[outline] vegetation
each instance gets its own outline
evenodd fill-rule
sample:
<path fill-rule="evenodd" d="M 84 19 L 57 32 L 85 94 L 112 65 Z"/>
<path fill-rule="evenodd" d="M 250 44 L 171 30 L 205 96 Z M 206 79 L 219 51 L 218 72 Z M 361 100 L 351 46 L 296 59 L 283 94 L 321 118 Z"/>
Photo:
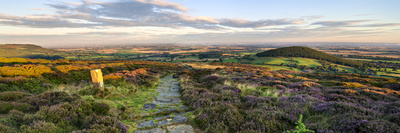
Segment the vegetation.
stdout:
<path fill-rule="evenodd" d="M 58 60 L 28 59 L 18 58 L 0 58 L 3 63 L 0 67 L 0 109 L 0 132 L 105 132 L 126 132 L 134 130 L 136 120 L 140 119 L 139 111 L 145 103 L 153 100 L 153 94 L 159 78 L 179 70 L 185 70 L 184 68 L 175 64 L 145 61 L 74 61 L 62 59 Z M 90 69 L 101 69 L 104 75 L 105 85 L 104 91 L 94 87 L 90 82 Z"/>
<path fill-rule="evenodd" d="M 296 123 L 297 127 L 296 125 L 296 130 L 292 132 L 295 133 L 302 133 L 315 132 L 313 131 L 305 128 L 307 127 L 302 122 L 303 115 L 301 114 L 300 113 L 300 118 L 299 119 Z M 291 133 L 289 130 L 288 133 Z"/>
<path fill-rule="evenodd" d="M 0 132 L 133 132 L 138 129 L 137 122 L 144 119 L 141 115 L 144 104 L 153 101 L 156 94 L 155 89 L 160 78 L 166 75 L 176 73 L 173 77 L 178 77 L 180 81 L 182 102 L 194 111 L 187 114 L 189 123 L 198 130 L 202 130 L 206 132 L 311 132 L 322 133 L 345 132 L 353 133 L 364 132 L 400 132 L 400 79 L 381 76 L 375 74 L 395 75 L 400 74 L 400 70 L 395 62 L 376 62 L 370 61 L 362 63 L 362 68 L 348 64 L 343 64 L 342 60 L 328 60 L 309 57 L 259 57 L 251 54 L 260 49 L 249 47 L 246 52 L 239 48 L 224 49 L 217 52 L 167 53 L 166 50 L 173 51 L 177 48 L 150 47 L 166 53 L 156 54 L 130 53 L 128 49 L 122 53 L 92 52 L 81 52 L 78 59 L 76 54 L 65 53 L 75 60 L 67 59 L 48 60 L 44 59 L 12 58 L 0 57 Z M 90 69 L 101 69 L 104 75 L 105 89 L 94 88 L 90 80 Z M 195 48 L 181 48 L 185 50 L 200 50 Z M 314 51 L 316 55 L 328 56 Z M 164 62 L 143 61 L 145 60 L 155 60 Z M 313 72 L 302 72 L 308 69 Z M 219 48 L 209 48 L 214 51 Z M 281 54 L 286 55 L 287 51 Z"/>
<path fill-rule="evenodd" d="M 64 58 L 59 55 L 64 53 L 62 53 L 62 52 L 50 49 L 40 47 L 40 46 L 29 44 L 0 44 L 0 57 L 20 57 L 36 59 L 40 58 L 43 59 L 60 59 Z"/>
<path fill-rule="evenodd" d="M 310 48 L 298 46 L 294 46 L 292 47 L 288 47 L 280 48 L 263 52 L 256 54 L 256 56 L 261 57 L 303 57 L 315 59 L 322 60 L 338 64 L 350 66 L 358 68 L 361 68 L 363 65 L 363 63 L 356 61 L 349 60 L 341 58 L 336 56 L 330 55 L 326 53 L 315 50 Z"/>
<path fill-rule="evenodd" d="M 400 82 L 389 78 L 380 78 L 360 75 L 350 74 L 310 73 L 296 73 L 292 71 L 271 71 L 267 68 L 241 64 L 231 63 L 212 63 L 212 65 L 219 66 L 217 69 L 208 69 L 194 70 L 189 73 L 182 73 L 180 77 L 182 82 L 182 98 L 189 107 L 195 110 L 194 114 L 198 116 L 195 120 L 196 124 L 207 132 L 274 132 L 297 131 L 331 132 L 400 132 L 398 118 L 400 108 L 396 107 L 400 96 L 400 91 L 396 88 Z M 303 121 L 299 119 L 300 113 L 304 115 Z M 392 84 L 387 86 L 383 87 L 384 84 Z"/>

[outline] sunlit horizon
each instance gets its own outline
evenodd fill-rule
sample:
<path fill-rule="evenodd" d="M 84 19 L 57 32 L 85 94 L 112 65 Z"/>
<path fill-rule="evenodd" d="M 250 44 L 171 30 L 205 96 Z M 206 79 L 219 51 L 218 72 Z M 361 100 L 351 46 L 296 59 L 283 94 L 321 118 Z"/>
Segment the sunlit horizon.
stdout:
<path fill-rule="evenodd" d="M 397 7 L 400 3 L 396 1 L 376 1 L 372 0 L 358 1 L 320 1 L 316 0 L 304 1 L 289 0 L 277 1 L 269 1 L 254 0 L 250 1 L 230 0 L 222 0 L 218 1 L 206 0 L 200 2 L 191 0 L 64 0 L 58 0 L 54 1 L 46 0 L 31 1 L 27 0 L 0 2 L 0 44 L 34 44 L 47 47 L 74 46 L 105 45 L 150 44 L 189 44 L 214 43 L 218 44 L 241 43 L 245 44 L 279 42 L 353 42 L 376 43 L 400 43 L 400 19 Z"/>

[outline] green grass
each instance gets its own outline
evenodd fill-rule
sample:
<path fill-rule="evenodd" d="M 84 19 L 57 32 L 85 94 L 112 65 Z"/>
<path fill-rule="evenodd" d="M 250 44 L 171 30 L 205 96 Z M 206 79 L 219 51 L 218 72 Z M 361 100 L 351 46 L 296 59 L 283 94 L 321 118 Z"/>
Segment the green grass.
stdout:
<path fill-rule="evenodd" d="M 339 70 L 345 70 L 351 73 L 356 73 L 356 69 L 348 66 L 339 65 L 338 64 Z"/>
<path fill-rule="evenodd" d="M 295 57 L 291 58 L 296 61 L 298 64 L 299 65 L 305 65 L 311 67 L 315 67 L 322 66 L 322 65 L 318 60 L 306 58 Z"/>
<path fill-rule="evenodd" d="M 199 57 L 197 56 L 189 56 L 187 57 L 183 59 L 199 59 Z"/>
<path fill-rule="evenodd" d="M 279 66 L 267 65 L 256 65 L 254 66 L 259 66 L 264 67 L 271 68 L 271 69 L 276 71 L 281 70 L 290 70 L 300 72 L 302 72 L 302 70 L 296 68 L 290 69 L 290 67 L 283 66 Z"/>
<path fill-rule="evenodd" d="M 127 118 L 119 119 L 129 128 L 129 132 L 133 132 L 137 129 L 135 120 L 141 119 L 142 118 L 138 115 L 142 113 L 141 109 L 143 108 L 144 104 L 152 102 L 157 94 L 156 89 L 157 88 L 159 81 L 150 88 L 140 87 L 127 83 L 122 83 L 118 85 L 105 85 L 105 89 L 111 93 L 106 97 L 102 98 L 89 95 L 82 96 L 83 99 L 88 100 L 92 100 L 108 104 L 112 108 L 111 110 L 112 114 L 119 115 L 119 116 L 123 115 Z M 125 108 L 124 112 L 121 111 L 121 108 Z M 133 117 L 128 117 L 129 115 L 133 115 Z M 136 90 L 138 91 L 131 91 Z"/>
<path fill-rule="evenodd" d="M 278 65 L 282 64 L 282 63 L 287 65 L 290 64 L 291 64 L 290 58 L 280 57 L 263 57 L 251 56 L 251 57 L 256 59 L 253 63 L 253 64 L 258 65 L 262 65 L 264 62 L 268 64 L 273 64 Z M 297 57 L 293 57 L 294 62 L 292 63 L 296 63 L 298 65 L 304 65 L 310 67 L 315 67 L 322 66 L 322 65 L 319 61 L 315 59 L 305 58 Z"/>
<path fill-rule="evenodd" d="M 237 63 L 240 62 L 236 59 L 223 59 L 223 63 Z"/>
<path fill-rule="evenodd" d="M 239 53 L 239 55 L 254 55 L 258 53 L 246 52 L 241 52 L 243 53 Z"/>
<path fill-rule="evenodd" d="M 373 62 L 371 61 L 380 62 L 378 61 L 387 62 L 396 63 L 400 63 L 400 61 L 398 60 L 381 60 L 367 59 L 363 59 L 353 58 L 349 58 L 347 59 L 362 61 L 369 61 Z"/>

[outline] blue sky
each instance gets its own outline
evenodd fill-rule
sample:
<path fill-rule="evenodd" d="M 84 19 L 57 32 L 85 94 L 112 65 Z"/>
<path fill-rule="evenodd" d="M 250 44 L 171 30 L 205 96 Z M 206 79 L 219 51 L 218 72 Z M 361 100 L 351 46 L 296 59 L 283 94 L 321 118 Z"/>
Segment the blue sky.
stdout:
<path fill-rule="evenodd" d="M 252 43 L 275 42 L 367 42 L 400 43 L 400 16 L 398 6 L 400 1 L 396 0 L 261 0 L 33 0 L 0 0 L 0 43 L 28 43 L 46 46 L 113 44 L 170 43 Z"/>

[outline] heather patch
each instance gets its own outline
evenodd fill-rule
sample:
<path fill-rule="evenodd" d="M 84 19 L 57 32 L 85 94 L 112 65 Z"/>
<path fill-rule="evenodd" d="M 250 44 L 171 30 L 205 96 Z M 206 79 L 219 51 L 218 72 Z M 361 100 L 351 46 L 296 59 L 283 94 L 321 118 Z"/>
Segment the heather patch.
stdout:
<path fill-rule="evenodd" d="M 375 80 L 381 82 L 385 81 L 380 78 L 377 79 L 361 77 L 354 77 L 338 74 L 323 74 L 319 75 L 314 73 L 300 74 L 303 78 L 297 78 L 296 73 L 286 72 L 271 72 L 254 67 L 246 69 L 236 68 L 228 66 L 222 69 L 203 71 L 195 70 L 188 73 L 181 73 L 182 84 L 182 100 L 192 108 L 197 110 L 193 113 L 197 116 L 195 122 L 200 128 L 209 132 L 275 132 L 298 131 L 306 127 L 310 131 L 325 133 L 342 132 L 398 132 L 400 129 L 398 125 L 399 121 L 399 108 L 398 101 L 400 97 L 395 90 L 368 85 L 367 82 Z M 299 116 L 303 115 L 302 126 L 299 122 Z"/>

